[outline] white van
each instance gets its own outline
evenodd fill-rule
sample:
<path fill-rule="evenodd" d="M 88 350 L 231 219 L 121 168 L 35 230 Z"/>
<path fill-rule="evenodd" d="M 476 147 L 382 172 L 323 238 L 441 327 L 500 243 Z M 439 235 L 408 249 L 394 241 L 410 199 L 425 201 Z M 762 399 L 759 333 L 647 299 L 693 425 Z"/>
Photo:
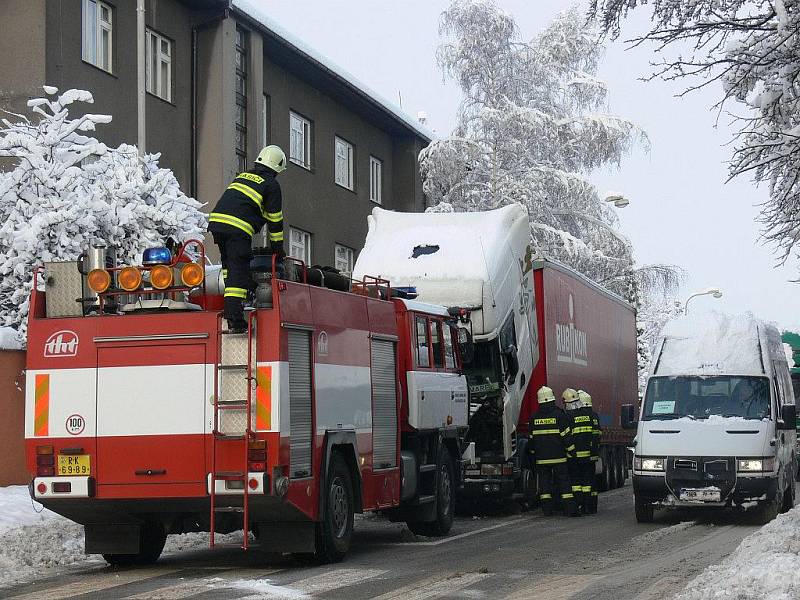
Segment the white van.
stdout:
<path fill-rule="evenodd" d="M 652 522 L 655 507 L 735 507 L 756 510 L 764 523 L 794 506 L 795 422 L 795 402 L 786 358 L 778 329 L 748 314 L 735 316 L 713 313 L 695 317 L 680 317 L 667 325 L 653 355 L 634 446 L 633 484 L 636 517 L 639 522 Z"/>

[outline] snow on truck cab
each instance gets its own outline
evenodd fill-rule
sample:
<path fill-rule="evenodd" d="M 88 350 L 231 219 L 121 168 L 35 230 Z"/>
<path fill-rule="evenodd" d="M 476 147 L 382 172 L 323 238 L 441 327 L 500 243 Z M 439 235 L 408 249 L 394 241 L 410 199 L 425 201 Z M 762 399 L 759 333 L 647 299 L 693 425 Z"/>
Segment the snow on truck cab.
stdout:
<path fill-rule="evenodd" d="M 146 266 L 117 266 L 110 251 L 94 247 L 77 263 L 48 263 L 36 274 L 29 315 L 25 437 L 32 496 L 50 509 L 85 526 L 86 553 L 101 553 L 110 563 L 147 563 L 158 559 L 168 533 L 203 531 L 224 532 L 244 529 L 243 547 L 247 548 L 252 530 L 266 551 L 316 553 L 325 560 L 340 560 L 349 549 L 355 512 L 381 510 L 423 535 L 445 535 L 451 527 L 467 413 L 467 390 L 454 321 L 443 307 L 401 298 L 385 281 L 366 276 L 358 282 L 287 259 L 295 276 L 280 277 L 270 257 L 256 256 L 251 266 L 258 285 L 247 334 L 229 334 L 220 313 L 221 301 L 218 270 L 203 270 L 202 244 L 194 241 L 202 261 L 194 263 L 184 251 L 145 252 Z"/>
<path fill-rule="evenodd" d="M 667 325 L 653 355 L 636 438 L 633 478 L 637 521 L 652 522 L 654 507 L 734 507 L 755 509 L 765 522 L 794 505 L 795 443 L 795 402 L 786 358 L 777 328 L 747 314 L 735 316 L 713 313 L 705 315 L 678 318 Z"/>

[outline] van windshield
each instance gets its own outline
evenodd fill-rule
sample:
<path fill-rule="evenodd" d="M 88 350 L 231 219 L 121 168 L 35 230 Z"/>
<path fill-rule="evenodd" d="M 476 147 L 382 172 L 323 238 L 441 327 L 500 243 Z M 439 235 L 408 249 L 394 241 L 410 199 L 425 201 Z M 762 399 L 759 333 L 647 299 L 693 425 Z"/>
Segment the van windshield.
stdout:
<path fill-rule="evenodd" d="M 720 376 L 678 376 L 676 377 L 655 377 L 650 379 L 645 396 L 644 420 L 661 420 L 688 417 L 698 419 L 705 419 L 713 415 L 751 419 L 770 418 L 770 404 L 769 381 L 763 377 Z"/>

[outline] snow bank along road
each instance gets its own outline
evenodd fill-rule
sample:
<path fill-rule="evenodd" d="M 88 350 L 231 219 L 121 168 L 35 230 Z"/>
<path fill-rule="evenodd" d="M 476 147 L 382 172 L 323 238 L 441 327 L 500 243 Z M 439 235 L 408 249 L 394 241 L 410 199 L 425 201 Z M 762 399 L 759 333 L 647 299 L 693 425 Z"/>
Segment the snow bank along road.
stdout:
<path fill-rule="evenodd" d="M 291 559 L 269 557 L 252 550 L 245 554 L 237 549 L 204 549 L 204 535 L 171 536 L 164 557 L 153 567 L 114 570 L 95 558 L 87 560 L 80 554 L 79 528 L 63 520 L 42 515 L 21 517 L 29 525 L 24 529 L 8 529 L 0 520 L 0 578 L 8 587 L 0 588 L 0 597 L 33 600 L 54 600 L 64 598 L 203 599 L 232 598 L 421 600 L 430 598 L 511 599 L 606 599 L 610 600 L 670 598 L 709 565 L 723 561 L 755 527 L 732 515 L 694 519 L 682 513 L 666 513 L 650 525 L 635 523 L 630 485 L 601 495 L 601 514 L 578 519 L 544 518 L 540 513 L 458 518 L 448 539 L 415 538 L 404 526 L 375 518 L 358 519 L 353 551 L 343 564 L 319 566 Z"/>

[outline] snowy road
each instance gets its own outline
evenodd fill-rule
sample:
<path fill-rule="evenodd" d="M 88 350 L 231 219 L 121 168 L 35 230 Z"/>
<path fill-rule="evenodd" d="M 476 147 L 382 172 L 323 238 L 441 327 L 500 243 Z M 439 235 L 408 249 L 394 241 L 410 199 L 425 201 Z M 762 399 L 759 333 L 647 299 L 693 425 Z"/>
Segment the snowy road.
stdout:
<path fill-rule="evenodd" d="M 173 600 L 181 598 L 322 598 L 350 600 L 364 598 L 418 600 L 430 598 L 583 599 L 668 599 L 708 565 L 718 562 L 734 550 L 745 536 L 757 528 L 753 525 L 739 523 L 733 515 L 691 520 L 679 513 L 664 514 L 652 526 L 635 523 L 630 486 L 601 495 L 601 514 L 578 519 L 544 518 L 540 513 L 457 519 L 452 536 L 439 540 L 413 537 L 404 526 L 369 517 L 358 521 L 354 549 L 345 563 L 320 567 L 295 561 L 269 559 L 253 550 L 246 555 L 235 549 L 182 550 L 193 542 L 174 537 L 168 543 L 171 550 L 153 567 L 137 569 L 111 569 L 96 561 L 40 572 L 35 581 L 0 590 L 0 596 L 19 599 L 122 598 Z"/>

